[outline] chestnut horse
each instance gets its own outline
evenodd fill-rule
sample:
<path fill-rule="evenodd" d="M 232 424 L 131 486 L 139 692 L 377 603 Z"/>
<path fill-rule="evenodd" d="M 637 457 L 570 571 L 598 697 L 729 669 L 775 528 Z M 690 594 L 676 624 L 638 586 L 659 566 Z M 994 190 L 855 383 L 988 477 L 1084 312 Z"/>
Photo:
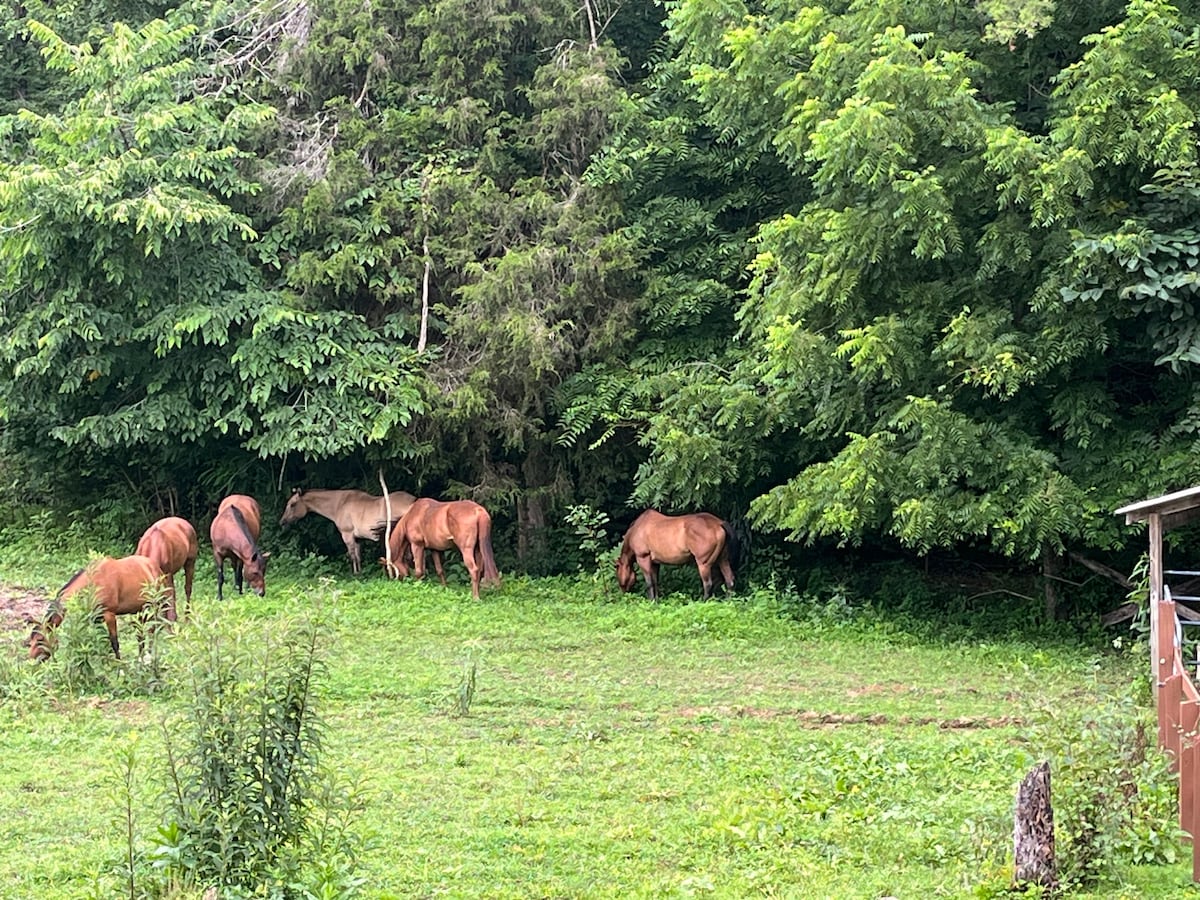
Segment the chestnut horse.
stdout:
<path fill-rule="evenodd" d="M 260 532 L 261 516 L 259 503 L 247 495 L 233 494 L 223 499 L 210 526 L 210 535 L 217 572 L 218 600 L 223 600 L 224 564 L 227 559 L 232 561 L 234 581 L 240 595 L 243 590 L 243 577 L 258 596 L 265 596 L 265 572 L 269 553 L 261 552 L 257 542 Z"/>
<path fill-rule="evenodd" d="M 35 626 L 29 638 L 29 657 L 41 661 L 51 656 L 52 644 L 51 632 L 61 624 L 65 611 L 64 601 L 82 589 L 90 587 L 94 589 L 99 613 L 108 631 L 111 647 L 117 659 L 121 658 L 115 616 L 143 612 L 154 599 L 154 588 L 163 584 L 163 575 L 158 565 L 150 558 L 138 555 L 119 558 L 105 557 L 80 570 L 59 590 L 44 621 Z M 177 619 L 173 595 L 168 594 L 165 615 L 166 619 L 172 623 Z"/>
<path fill-rule="evenodd" d="M 141 537 L 134 552 L 138 555 L 145 556 L 156 562 L 165 577 L 172 599 L 176 598 L 174 576 L 181 568 L 184 572 L 186 601 L 190 604 L 192 595 L 195 566 L 199 551 L 198 539 L 194 527 L 185 519 L 178 517 L 165 517 L 152 524 Z"/>
<path fill-rule="evenodd" d="M 442 584 L 446 584 L 442 562 L 442 551 L 457 547 L 461 552 L 471 579 L 473 596 L 478 600 L 481 579 L 499 585 L 500 577 L 494 558 L 491 541 L 492 525 L 490 515 L 481 505 L 469 500 L 443 502 L 427 498 L 422 498 L 415 501 L 393 529 L 388 539 L 394 577 L 403 578 L 408 575 L 407 557 L 410 550 L 415 578 L 423 578 L 425 573 L 425 549 L 433 551 L 434 565 Z M 386 557 L 379 560 L 386 567 Z"/>
<path fill-rule="evenodd" d="M 290 497 L 279 523 L 285 528 L 311 512 L 322 516 L 334 522 L 346 547 L 354 574 L 361 572 L 361 554 L 357 539 L 383 540 L 388 531 L 388 525 L 398 520 L 411 506 L 416 498 L 410 493 L 399 491 L 389 492 L 391 523 L 387 520 L 388 509 L 385 498 L 357 490 L 301 489 L 296 487 Z"/>
<path fill-rule="evenodd" d="M 626 532 L 616 567 L 617 580 L 622 591 L 629 592 L 636 582 L 635 559 L 645 578 L 648 598 L 659 599 L 658 574 L 660 564 L 679 565 L 694 559 L 702 581 L 704 600 L 711 596 L 714 584 L 714 567 L 719 567 L 728 592 L 734 585 L 733 561 L 737 553 L 737 539 L 729 524 L 708 512 L 669 517 L 654 510 L 647 510 L 638 517 Z"/>

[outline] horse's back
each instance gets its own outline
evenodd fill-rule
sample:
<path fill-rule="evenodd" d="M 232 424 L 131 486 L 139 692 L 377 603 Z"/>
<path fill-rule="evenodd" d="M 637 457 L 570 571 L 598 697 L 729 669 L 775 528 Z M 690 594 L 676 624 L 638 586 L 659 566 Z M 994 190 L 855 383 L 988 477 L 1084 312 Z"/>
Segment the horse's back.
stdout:
<path fill-rule="evenodd" d="M 164 573 L 173 573 L 197 558 L 199 551 L 198 537 L 194 528 L 187 520 L 180 517 L 165 517 L 152 524 L 142 536 L 138 543 L 135 554 L 151 558 L 156 562 Z"/>
<path fill-rule="evenodd" d="M 679 564 L 701 555 L 706 556 L 724 546 L 725 534 L 723 523 L 719 517 L 705 512 L 672 516 L 651 509 L 645 511 L 637 517 L 626 534 L 626 544 L 635 555 L 649 554 L 655 561 L 670 564 Z"/>
<path fill-rule="evenodd" d="M 232 508 L 236 508 L 240 512 L 253 539 L 257 541 L 261 528 L 261 511 L 258 502 L 248 495 L 233 494 L 224 498 L 219 505 L 217 514 L 210 529 L 210 537 L 223 513 Z"/>
<path fill-rule="evenodd" d="M 89 578 L 95 588 L 98 601 L 107 609 L 118 614 L 139 611 L 145 605 L 144 588 L 159 581 L 163 573 L 157 562 L 146 556 L 136 554 L 120 558 L 106 558 L 99 563 Z"/>

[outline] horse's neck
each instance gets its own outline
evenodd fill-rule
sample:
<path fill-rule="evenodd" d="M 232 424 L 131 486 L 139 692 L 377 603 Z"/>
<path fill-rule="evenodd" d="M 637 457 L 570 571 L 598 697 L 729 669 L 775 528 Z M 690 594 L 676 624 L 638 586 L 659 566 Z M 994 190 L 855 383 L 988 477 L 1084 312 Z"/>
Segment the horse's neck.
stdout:
<path fill-rule="evenodd" d="M 346 492 L 340 491 L 315 489 L 307 491 L 303 494 L 304 503 L 310 511 L 332 520 L 336 521 L 336 516 L 342 505 L 346 496 Z"/>
<path fill-rule="evenodd" d="M 88 567 L 78 571 L 59 591 L 56 596 L 56 600 L 66 600 L 74 594 L 86 587 L 90 584 L 90 575 Z"/>

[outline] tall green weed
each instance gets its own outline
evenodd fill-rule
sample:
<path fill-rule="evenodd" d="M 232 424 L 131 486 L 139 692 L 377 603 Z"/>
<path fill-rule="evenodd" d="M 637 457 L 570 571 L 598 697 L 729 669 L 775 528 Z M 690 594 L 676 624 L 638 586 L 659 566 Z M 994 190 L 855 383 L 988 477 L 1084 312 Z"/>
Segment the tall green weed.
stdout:
<path fill-rule="evenodd" d="M 179 664 L 185 703 L 163 732 L 169 786 L 165 803 L 167 814 L 151 858 L 163 886 L 217 887 L 225 899 L 246 896 L 281 898 L 352 896 L 360 885 L 353 872 L 358 843 L 350 826 L 357 799 L 322 764 L 324 725 L 318 711 L 318 686 L 326 672 L 321 640 L 329 625 L 318 612 L 297 618 L 281 618 L 268 629 L 254 623 L 230 626 L 199 615 L 190 622 Z"/>

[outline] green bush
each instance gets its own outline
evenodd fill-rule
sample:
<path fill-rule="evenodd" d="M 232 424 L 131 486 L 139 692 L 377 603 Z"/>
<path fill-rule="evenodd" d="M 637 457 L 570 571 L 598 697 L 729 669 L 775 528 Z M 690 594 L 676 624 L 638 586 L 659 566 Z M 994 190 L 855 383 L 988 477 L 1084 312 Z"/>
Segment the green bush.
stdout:
<path fill-rule="evenodd" d="M 1051 748 L 1052 792 L 1060 884 L 1066 889 L 1110 883 L 1119 865 L 1169 864 L 1178 861 L 1182 840 L 1178 826 L 1177 783 L 1164 754 L 1155 745 L 1152 712 L 1128 699 L 1097 709 L 1084 719 L 1068 722 L 1056 720 L 1046 723 L 1044 733 L 1056 742 Z"/>
<path fill-rule="evenodd" d="M 325 670 L 319 641 L 328 626 L 317 613 L 299 619 L 287 619 L 267 630 L 255 625 L 228 626 L 198 616 L 189 623 L 180 664 L 187 699 L 182 710 L 164 731 L 168 773 L 167 822 L 160 830 L 151 861 L 160 878 L 159 890 L 220 887 L 222 897 L 261 896 L 278 897 L 351 897 L 359 885 L 353 871 L 357 842 L 348 825 L 356 804 L 353 793 L 336 782 L 320 763 L 324 725 L 317 711 L 317 686 Z"/>

